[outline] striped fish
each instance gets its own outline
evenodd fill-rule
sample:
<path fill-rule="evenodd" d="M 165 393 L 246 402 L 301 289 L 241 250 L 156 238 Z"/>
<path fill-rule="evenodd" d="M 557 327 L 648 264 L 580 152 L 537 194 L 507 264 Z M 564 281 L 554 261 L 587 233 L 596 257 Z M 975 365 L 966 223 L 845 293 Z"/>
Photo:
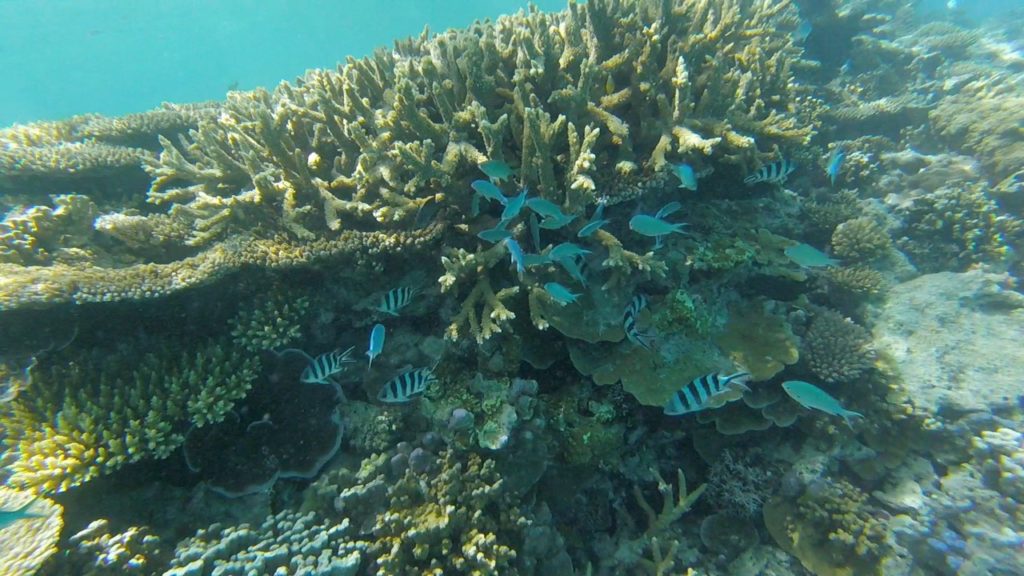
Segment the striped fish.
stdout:
<path fill-rule="evenodd" d="M 664 407 L 664 414 L 674 416 L 720 407 L 722 405 L 714 401 L 724 392 L 737 389 L 745 391 L 750 390 L 743 382 L 732 382 L 738 378 L 749 375 L 746 371 L 728 375 L 717 373 L 711 373 L 694 379 L 674 394 Z"/>
<path fill-rule="evenodd" d="M 329 379 L 334 375 L 339 373 L 344 370 L 344 365 L 355 361 L 350 358 L 353 348 L 351 347 L 344 351 L 337 350 L 319 355 L 311 361 L 303 371 L 300 377 L 300 382 L 308 384 L 326 384 L 330 383 Z"/>
<path fill-rule="evenodd" d="M 431 368 L 425 367 L 403 373 L 388 381 L 380 391 L 377 399 L 385 403 L 404 403 L 423 395 L 428 385 L 437 381 Z"/>
<path fill-rule="evenodd" d="M 647 305 L 646 297 L 639 293 L 630 301 L 625 310 L 623 318 L 623 327 L 625 334 L 629 341 L 651 352 L 651 336 L 640 331 L 637 326 L 637 321 L 640 314 Z"/>
<path fill-rule="evenodd" d="M 382 295 L 380 303 L 374 308 L 383 313 L 393 316 L 397 316 L 400 310 L 409 305 L 418 292 L 418 288 L 408 287 L 399 287 L 393 289 Z"/>
<path fill-rule="evenodd" d="M 788 177 L 797 167 L 794 163 L 787 160 L 783 160 L 763 166 L 758 170 L 744 179 L 744 183 L 749 186 L 756 183 L 765 182 L 781 185 L 785 183 Z"/>

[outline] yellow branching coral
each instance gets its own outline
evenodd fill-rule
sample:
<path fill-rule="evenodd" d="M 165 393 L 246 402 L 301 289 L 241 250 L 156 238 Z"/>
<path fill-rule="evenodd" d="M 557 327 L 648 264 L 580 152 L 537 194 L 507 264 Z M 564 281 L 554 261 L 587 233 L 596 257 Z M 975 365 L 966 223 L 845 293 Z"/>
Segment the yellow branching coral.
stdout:
<path fill-rule="evenodd" d="M 165 458 L 184 441 L 184 430 L 190 423 L 200 426 L 220 420 L 249 389 L 258 369 L 258 360 L 226 349 L 218 342 L 209 342 L 189 352 L 136 355 L 128 353 L 117 356 L 98 366 L 88 361 L 39 367 L 33 371 L 31 391 L 24 391 L 2 408 L 6 434 L 2 444 L 16 456 L 9 467 L 11 473 L 10 484 L 44 492 L 60 492 L 129 463 L 149 458 Z"/>

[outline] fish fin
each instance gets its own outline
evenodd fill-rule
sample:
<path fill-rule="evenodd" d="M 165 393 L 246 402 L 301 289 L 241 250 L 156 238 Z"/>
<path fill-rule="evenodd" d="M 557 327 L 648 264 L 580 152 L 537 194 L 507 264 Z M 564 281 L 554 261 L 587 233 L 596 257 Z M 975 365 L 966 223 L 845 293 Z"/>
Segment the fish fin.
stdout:
<path fill-rule="evenodd" d="M 860 413 L 848 410 L 845 410 L 839 414 L 844 420 L 844 421 L 849 428 L 853 431 L 853 426 L 850 419 L 853 418 L 865 419 L 864 415 Z"/>

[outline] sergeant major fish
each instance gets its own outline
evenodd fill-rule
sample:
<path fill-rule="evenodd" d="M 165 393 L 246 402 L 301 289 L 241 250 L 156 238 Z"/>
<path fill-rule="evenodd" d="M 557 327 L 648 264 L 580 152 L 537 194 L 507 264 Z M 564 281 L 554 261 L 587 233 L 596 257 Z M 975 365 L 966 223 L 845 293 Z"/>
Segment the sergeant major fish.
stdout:
<path fill-rule="evenodd" d="M 743 181 L 748 186 L 752 185 L 756 183 L 764 182 L 781 185 L 785 183 L 789 175 L 796 169 L 796 165 L 786 159 L 763 166 L 752 174 L 746 177 Z"/>
<path fill-rule="evenodd" d="M 344 370 L 344 365 L 355 361 L 350 358 L 353 348 L 351 347 L 344 351 L 337 350 L 319 355 L 310 362 L 300 375 L 300 382 L 308 384 L 327 384 L 332 376 L 339 373 Z"/>
<path fill-rule="evenodd" d="M 384 294 L 375 309 L 383 313 L 393 316 L 398 316 L 399 311 L 409 305 L 414 297 L 418 293 L 418 289 L 410 287 L 399 287 L 391 290 Z"/>
<path fill-rule="evenodd" d="M 436 382 L 436 378 L 431 368 L 425 367 L 403 373 L 389 380 L 380 391 L 377 399 L 385 403 L 404 403 L 423 395 L 429 385 Z"/>
<path fill-rule="evenodd" d="M 647 298 L 641 294 L 637 294 L 630 302 L 625 309 L 623 317 L 623 327 L 625 334 L 629 341 L 651 352 L 651 337 L 647 334 L 639 331 L 637 324 L 640 313 L 647 307 Z"/>
<path fill-rule="evenodd" d="M 822 411 L 828 414 L 842 417 L 847 425 L 852 428 L 850 417 L 865 418 L 862 414 L 843 408 L 839 401 L 815 385 L 802 381 L 792 380 L 783 382 L 782 386 L 785 392 L 795 401 L 805 408 Z"/>
<path fill-rule="evenodd" d="M 723 403 L 723 394 L 732 390 L 739 391 L 750 391 L 744 382 L 735 381 L 735 379 L 750 375 L 745 372 L 739 372 L 729 375 L 724 375 L 720 373 L 712 373 L 693 379 L 674 394 L 664 407 L 664 414 L 674 416 L 720 407 Z"/>
<path fill-rule="evenodd" d="M 368 348 L 366 355 L 369 357 L 368 370 L 372 367 L 372 362 L 382 351 L 384 346 L 386 334 L 386 330 L 384 325 L 378 323 L 372 329 Z"/>

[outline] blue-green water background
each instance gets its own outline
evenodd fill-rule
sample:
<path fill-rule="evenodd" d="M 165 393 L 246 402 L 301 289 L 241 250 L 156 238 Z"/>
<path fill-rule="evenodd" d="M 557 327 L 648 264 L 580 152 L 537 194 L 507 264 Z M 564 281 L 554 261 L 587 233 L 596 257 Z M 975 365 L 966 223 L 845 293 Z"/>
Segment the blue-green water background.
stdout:
<path fill-rule="evenodd" d="M 291 80 L 308 68 L 331 67 L 348 56 L 362 56 L 397 39 L 420 33 L 426 25 L 434 31 L 465 26 L 473 20 L 513 12 L 527 5 L 523 0 L 392 0 L 388 1 L 186 0 L 0 0 L 0 126 L 91 112 L 114 115 L 147 110 L 165 101 L 184 102 L 223 98 L 225 91 L 275 85 L 282 80 Z M 923 15 L 938 18 L 980 19 L 1024 5 L 1023 0 L 960 0 L 958 13 L 951 16 L 944 0 L 923 0 L 917 4 Z M 565 0 L 538 0 L 534 3 L 544 11 L 564 8 Z"/>
<path fill-rule="evenodd" d="M 466 26 L 474 20 L 513 12 L 528 5 L 526 1 L 492 0 L 289 1 L 285 0 L 68 0 L 0 1 L 0 126 L 91 112 L 114 115 L 147 110 L 165 101 L 184 102 L 222 98 L 228 88 L 251 89 L 293 79 L 309 68 L 332 67 L 347 56 L 362 56 L 397 39 L 419 34 L 426 25 L 433 31 Z M 540 0 L 534 3 L 543 10 L 563 9 L 565 0 Z"/>

